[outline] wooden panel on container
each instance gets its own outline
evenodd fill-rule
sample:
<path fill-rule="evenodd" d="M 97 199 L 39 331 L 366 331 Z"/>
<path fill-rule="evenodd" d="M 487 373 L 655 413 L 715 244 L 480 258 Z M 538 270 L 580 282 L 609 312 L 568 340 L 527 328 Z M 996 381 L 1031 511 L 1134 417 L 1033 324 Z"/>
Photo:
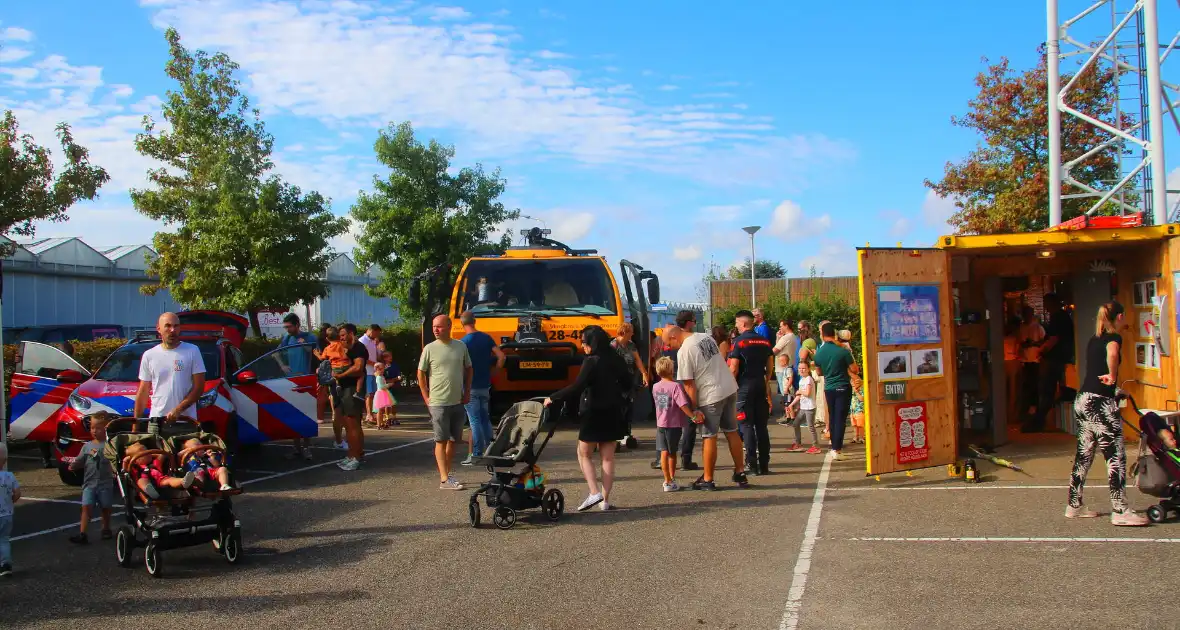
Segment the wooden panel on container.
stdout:
<path fill-rule="evenodd" d="M 958 434 L 955 385 L 957 361 L 948 253 L 940 250 L 863 249 L 858 252 L 859 280 L 864 364 L 867 454 L 866 473 L 872 475 L 945 465 L 956 461 Z M 879 316 L 877 287 L 882 285 L 932 285 L 938 287 L 939 343 L 879 346 Z M 907 379 L 905 397 L 899 401 L 885 399 L 883 385 L 878 377 L 878 356 L 880 352 L 926 350 L 940 347 L 943 355 L 943 375 L 939 377 Z M 925 439 L 926 457 L 915 461 L 899 462 L 900 443 L 898 415 L 899 407 L 911 408 L 923 404 L 926 412 Z"/>

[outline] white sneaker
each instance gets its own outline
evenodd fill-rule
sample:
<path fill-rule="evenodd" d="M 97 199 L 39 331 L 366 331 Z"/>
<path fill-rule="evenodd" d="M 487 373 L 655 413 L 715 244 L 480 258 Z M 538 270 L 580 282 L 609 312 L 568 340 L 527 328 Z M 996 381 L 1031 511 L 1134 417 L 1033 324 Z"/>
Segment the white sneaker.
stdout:
<path fill-rule="evenodd" d="M 604 501 L 603 496 L 598 492 L 587 497 L 577 509 L 578 512 L 584 511 Z"/>
<path fill-rule="evenodd" d="M 612 505 L 608 502 L 604 500 L 600 503 L 600 507 L 601 511 L 608 511 L 612 509 Z"/>
<path fill-rule="evenodd" d="M 220 488 L 220 491 L 227 491 L 232 489 L 232 487 L 228 484 L 222 484 Z"/>
<path fill-rule="evenodd" d="M 676 489 L 673 483 L 664 482 L 662 485 L 663 492 L 672 492 Z"/>
<path fill-rule="evenodd" d="M 336 448 L 340 450 L 348 450 L 349 447 L 346 439 L 340 442 L 336 443 Z"/>
<path fill-rule="evenodd" d="M 673 492 L 681 490 L 681 488 L 675 480 L 673 480 L 670 484 L 670 490 L 668 491 L 673 491 Z"/>
<path fill-rule="evenodd" d="M 844 461 L 848 459 L 841 452 L 835 451 L 830 451 L 830 457 L 835 461 Z"/>
<path fill-rule="evenodd" d="M 360 464 L 358 460 L 350 457 L 348 457 L 343 460 L 337 463 L 337 465 L 341 470 L 348 471 L 354 471 L 358 469 Z"/>
<path fill-rule="evenodd" d="M 465 489 L 465 486 L 452 477 L 450 477 L 444 482 L 440 483 L 440 489 L 445 490 L 452 490 L 456 491 Z"/>

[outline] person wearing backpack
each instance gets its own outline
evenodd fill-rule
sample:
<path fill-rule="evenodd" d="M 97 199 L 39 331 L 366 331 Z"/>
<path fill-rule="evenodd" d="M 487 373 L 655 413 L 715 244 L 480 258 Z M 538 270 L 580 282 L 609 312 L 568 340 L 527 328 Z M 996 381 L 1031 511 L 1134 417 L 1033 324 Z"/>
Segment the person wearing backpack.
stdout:
<path fill-rule="evenodd" d="M 279 342 L 278 348 L 310 343 L 315 344 L 317 340 L 314 334 L 301 330 L 301 321 L 297 314 L 291 313 L 283 318 L 284 333 Z M 292 375 L 306 375 L 314 373 L 311 361 L 312 353 L 293 350 L 285 353 L 285 362 Z M 311 445 L 311 438 L 294 438 L 293 443 L 294 451 L 288 455 L 288 459 L 295 459 L 301 456 L 306 460 L 312 460 Z"/>

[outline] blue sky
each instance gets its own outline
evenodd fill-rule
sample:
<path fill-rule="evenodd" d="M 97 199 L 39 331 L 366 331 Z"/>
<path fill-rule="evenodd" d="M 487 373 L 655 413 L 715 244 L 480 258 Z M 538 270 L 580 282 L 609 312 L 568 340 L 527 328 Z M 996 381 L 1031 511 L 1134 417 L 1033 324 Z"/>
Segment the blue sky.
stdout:
<path fill-rule="evenodd" d="M 97 202 L 76 206 L 68 223 L 41 225 L 37 236 L 80 236 L 97 246 L 148 242 L 158 225 L 135 214 L 125 190 L 142 184 L 150 162 L 135 153 L 132 143 L 143 113 L 154 114 L 166 89 L 164 28 L 175 25 L 188 47 L 224 51 L 242 65 L 241 77 L 276 139 L 277 169 L 293 183 L 328 194 L 341 215 L 379 169 L 370 149 L 378 127 L 411 119 L 420 135 L 457 145 L 456 163 L 500 167 L 509 184 L 504 200 L 575 246 L 596 247 L 613 259 L 628 257 L 660 273 L 668 299 L 696 300 L 695 286 L 710 259 L 725 267 L 749 253 L 742 225 L 763 225 L 757 238 L 758 256 L 782 261 L 793 276 L 813 265 L 828 275 L 854 274 L 857 245 L 931 244 L 946 228 L 950 204 L 928 194 L 922 183 L 971 150 L 977 137 L 950 124 L 950 116 L 964 112 L 984 56 L 1030 66 L 1046 33 L 1044 3 L 1022 0 L 810 3 L 764 2 L 646 2 L 546 3 L 502 1 L 438 5 L 408 2 L 211 0 L 65 1 L 8 4 L 0 15 L 0 107 L 15 109 L 24 129 L 50 145 L 53 124 L 64 119 L 114 177 Z M 345 252 L 352 246 L 346 237 L 335 244 Z"/>

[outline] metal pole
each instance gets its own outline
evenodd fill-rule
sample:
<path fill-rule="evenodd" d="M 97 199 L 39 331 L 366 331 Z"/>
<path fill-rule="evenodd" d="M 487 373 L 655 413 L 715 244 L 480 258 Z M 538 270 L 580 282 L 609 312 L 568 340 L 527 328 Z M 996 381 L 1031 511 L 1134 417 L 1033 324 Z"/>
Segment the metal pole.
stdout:
<path fill-rule="evenodd" d="M 755 271 L 756 267 L 755 251 L 754 246 L 754 234 L 750 233 L 751 255 L 751 290 L 752 294 L 751 299 L 751 308 L 753 309 L 757 308 L 756 301 L 756 275 Z"/>
<path fill-rule="evenodd" d="M 1151 164 L 1153 225 L 1164 225 L 1167 220 L 1167 174 L 1164 156 L 1164 114 L 1163 110 L 1160 59 L 1160 50 L 1158 32 L 1158 7 L 1157 0 L 1147 0 L 1143 6 L 1145 37 L 1149 124 L 1149 149 Z"/>
<path fill-rule="evenodd" d="M 1061 194 L 1062 173 L 1061 142 L 1060 79 L 1060 49 L 1058 15 L 1058 0 L 1047 0 L 1047 51 L 1048 116 L 1049 178 L 1049 226 L 1059 225 L 1062 219 Z"/>

